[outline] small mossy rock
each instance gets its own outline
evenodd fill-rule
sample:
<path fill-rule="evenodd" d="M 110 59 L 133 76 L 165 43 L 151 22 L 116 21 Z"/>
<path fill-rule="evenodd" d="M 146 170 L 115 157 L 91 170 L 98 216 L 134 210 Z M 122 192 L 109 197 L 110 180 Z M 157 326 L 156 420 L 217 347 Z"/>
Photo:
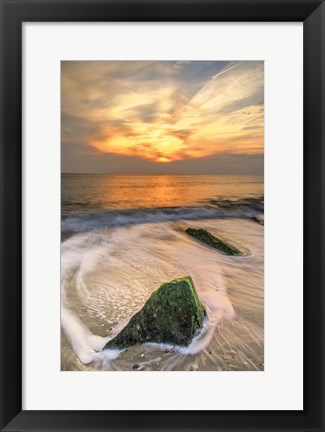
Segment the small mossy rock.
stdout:
<path fill-rule="evenodd" d="M 183 346 L 189 345 L 193 338 L 202 328 L 204 318 L 206 314 L 204 307 L 199 299 L 192 280 L 190 276 L 186 276 L 163 284 L 155 291 L 151 295 L 141 310 L 133 316 L 127 325 L 121 331 L 118 335 L 107 343 L 103 349 L 123 349 L 148 342 L 161 343 Z"/>
<path fill-rule="evenodd" d="M 185 232 L 190 235 L 212 247 L 228 255 L 242 255 L 242 252 L 232 245 L 220 239 L 204 229 L 186 228 Z"/>
<path fill-rule="evenodd" d="M 264 226 L 264 217 L 262 216 L 253 216 L 255 217 L 251 217 L 251 220 L 255 222 L 259 223 L 259 224 Z"/>

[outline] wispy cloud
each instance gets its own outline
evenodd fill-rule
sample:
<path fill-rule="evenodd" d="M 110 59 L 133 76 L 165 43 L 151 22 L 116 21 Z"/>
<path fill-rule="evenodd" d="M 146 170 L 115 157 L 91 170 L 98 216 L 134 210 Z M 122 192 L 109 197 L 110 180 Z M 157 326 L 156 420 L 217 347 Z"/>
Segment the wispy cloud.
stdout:
<path fill-rule="evenodd" d="M 67 146 L 71 143 L 80 143 L 83 149 L 87 146 L 99 152 L 130 156 L 156 162 L 169 162 L 191 158 L 204 158 L 211 155 L 226 154 L 263 154 L 264 118 L 264 71 L 262 62 L 126 62 L 62 62 L 62 147 Z"/>

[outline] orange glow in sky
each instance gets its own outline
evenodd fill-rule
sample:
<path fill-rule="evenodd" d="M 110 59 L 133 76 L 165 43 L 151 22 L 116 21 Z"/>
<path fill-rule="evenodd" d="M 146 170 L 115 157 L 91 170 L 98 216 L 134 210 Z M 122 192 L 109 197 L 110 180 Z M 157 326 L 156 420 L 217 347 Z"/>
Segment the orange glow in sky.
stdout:
<path fill-rule="evenodd" d="M 184 159 L 204 157 L 221 154 L 263 154 L 264 148 L 264 62 L 239 62 L 190 62 L 62 62 L 62 143 L 82 143 L 97 152 L 135 157 L 157 163 L 167 163 Z"/>

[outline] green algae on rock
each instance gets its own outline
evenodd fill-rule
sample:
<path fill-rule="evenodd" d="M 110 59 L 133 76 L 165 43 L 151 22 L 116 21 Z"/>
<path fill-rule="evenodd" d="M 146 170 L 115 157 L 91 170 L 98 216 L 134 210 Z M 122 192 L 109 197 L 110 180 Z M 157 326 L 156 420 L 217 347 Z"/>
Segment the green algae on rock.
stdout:
<path fill-rule="evenodd" d="M 251 220 L 255 222 L 259 223 L 259 224 L 264 226 L 264 216 L 253 216 L 255 217 L 251 217 Z"/>
<path fill-rule="evenodd" d="M 189 345 L 193 338 L 202 329 L 204 317 L 206 316 L 206 312 L 198 297 L 194 284 L 191 277 L 187 276 L 163 284 L 155 291 L 151 295 L 141 310 L 133 316 L 127 325 L 121 331 L 118 335 L 107 343 L 103 349 L 122 349 L 148 342 L 172 344 L 172 345 L 185 346 Z"/>
<path fill-rule="evenodd" d="M 228 255 L 242 255 L 242 252 L 234 246 L 220 239 L 204 229 L 186 228 L 185 232 L 190 235 L 212 247 Z"/>

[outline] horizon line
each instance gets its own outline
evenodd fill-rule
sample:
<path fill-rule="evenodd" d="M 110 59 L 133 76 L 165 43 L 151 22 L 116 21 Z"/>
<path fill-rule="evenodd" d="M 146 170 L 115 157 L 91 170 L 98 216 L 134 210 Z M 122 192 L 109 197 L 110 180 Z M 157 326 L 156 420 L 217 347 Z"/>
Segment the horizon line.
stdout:
<path fill-rule="evenodd" d="M 63 174 L 67 174 L 72 175 L 70 174 L 81 175 L 121 175 L 125 176 L 129 175 L 156 176 L 164 176 L 162 175 L 175 176 L 179 175 L 182 176 L 186 176 L 193 175 L 198 176 L 207 175 L 205 176 L 221 175 L 226 176 L 224 175 L 235 176 L 233 175 L 242 176 L 264 176 L 264 173 L 239 173 L 241 174 L 235 173 L 125 173 L 121 172 L 121 173 L 98 172 L 62 172 L 61 170 L 61 175 Z"/>

